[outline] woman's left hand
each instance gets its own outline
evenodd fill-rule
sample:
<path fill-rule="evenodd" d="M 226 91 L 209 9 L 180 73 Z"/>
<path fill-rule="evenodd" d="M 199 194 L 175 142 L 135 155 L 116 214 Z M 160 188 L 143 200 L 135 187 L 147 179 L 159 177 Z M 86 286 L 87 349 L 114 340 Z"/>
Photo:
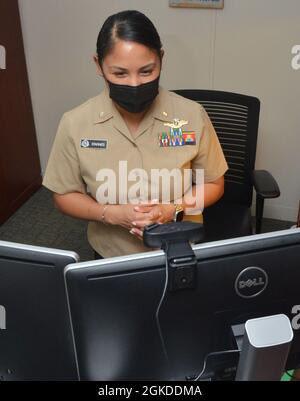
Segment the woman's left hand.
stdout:
<path fill-rule="evenodd" d="M 143 236 L 143 230 L 145 226 L 155 223 L 159 223 L 161 224 L 166 223 L 173 220 L 175 211 L 175 207 L 174 204 L 169 204 L 147 203 L 143 203 L 134 207 L 134 210 L 138 212 L 143 213 L 143 217 L 131 223 L 133 227 L 131 233 L 135 235 L 142 240 Z"/>

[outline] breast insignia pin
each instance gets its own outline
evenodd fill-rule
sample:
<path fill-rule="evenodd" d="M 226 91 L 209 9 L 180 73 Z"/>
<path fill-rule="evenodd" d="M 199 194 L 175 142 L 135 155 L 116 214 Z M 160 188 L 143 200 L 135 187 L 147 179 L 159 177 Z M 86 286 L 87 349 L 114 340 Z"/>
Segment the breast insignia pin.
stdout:
<path fill-rule="evenodd" d="M 182 129 L 183 126 L 188 124 L 188 121 L 175 118 L 172 123 L 164 123 L 164 126 L 166 126 L 170 128 L 169 146 L 182 146 L 184 145 L 184 141 Z"/>

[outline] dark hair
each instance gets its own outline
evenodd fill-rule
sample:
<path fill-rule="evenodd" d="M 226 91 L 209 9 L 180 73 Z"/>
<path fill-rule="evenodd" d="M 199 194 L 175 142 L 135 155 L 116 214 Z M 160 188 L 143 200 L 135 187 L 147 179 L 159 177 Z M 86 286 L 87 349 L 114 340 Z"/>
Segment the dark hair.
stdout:
<path fill-rule="evenodd" d="M 128 10 L 112 15 L 107 18 L 102 27 L 98 36 L 97 43 L 97 52 L 100 65 L 106 56 L 112 49 L 117 39 L 128 41 L 136 42 L 146 46 L 156 52 L 161 60 L 161 54 L 162 44 L 158 33 L 155 27 L 148 17 L 147 17 L 141 12 L 133 10 Z"/>

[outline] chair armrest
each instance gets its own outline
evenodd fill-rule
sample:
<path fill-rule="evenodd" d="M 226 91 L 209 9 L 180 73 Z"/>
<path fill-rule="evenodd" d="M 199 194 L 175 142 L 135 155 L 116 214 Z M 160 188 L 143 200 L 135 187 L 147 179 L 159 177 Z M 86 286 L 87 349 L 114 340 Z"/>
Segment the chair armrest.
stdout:
<path fill-rule="evenodd" d="M 254 170 L 252 176 L 254 188 L 255 188 L 257 195 L 264 199 L 272 198 L 276 198 L 280 196 L 280 190 L 278 185 L 275 179 L 274 178 L 268 171 L 264 170 Z"/>

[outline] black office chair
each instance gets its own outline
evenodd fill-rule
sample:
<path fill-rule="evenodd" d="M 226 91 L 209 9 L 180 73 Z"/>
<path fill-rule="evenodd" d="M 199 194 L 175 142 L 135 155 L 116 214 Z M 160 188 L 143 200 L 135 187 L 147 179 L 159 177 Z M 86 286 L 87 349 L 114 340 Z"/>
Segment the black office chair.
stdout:
<path fill-rule="evenodd" d="M 251 208 L 254 185 L 256 192 L 256 233 L 261 233 L 261 228 L 264 204 L 264 200 L 268 198 L 275 198 L 280 196 L 280 191 L 277 183 L 270 173 L 264 170 L 254 170 L 260 109 L 260 100 L 254 97 L 234 93 L 211 90 L 173 90 L 177 94 L 200 103 L 206 110 L 214 126 L 223 150 L 229 169 L 225 175 L 225 187 L 224 196 L 215 204 L 204 210 L 204 224 L 206 236 L 205 241 L 211 241 L 254 234 L 251 219 Z"/>

